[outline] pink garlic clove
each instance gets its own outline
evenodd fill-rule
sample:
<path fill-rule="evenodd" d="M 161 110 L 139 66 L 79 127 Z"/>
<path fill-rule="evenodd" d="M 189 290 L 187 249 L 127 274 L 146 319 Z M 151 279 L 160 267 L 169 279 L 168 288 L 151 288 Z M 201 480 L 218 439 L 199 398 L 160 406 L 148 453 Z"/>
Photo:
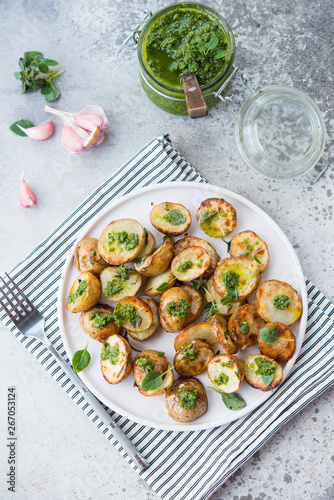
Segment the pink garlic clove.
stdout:
<path fill-rule="evenodd" d="M 76 154 L 81 153 L 85 148 L 85 142 L 90 139 L 90 134 L 85 130 L 79 127 L 75 126 L 69 127 L 64 125 L 62 132 L 62 138 L 65 149 L 70 152 Z"/>
<path fill-rule="evenodd" d="M 79 126 L 91 132 L 97 127 L 97 128 L 102 129 L 106 127 L 105 121 L 104 120 L 102 116 L 94 114 L 87 114 L 83 115 L 75 116 L 74 119 L 75 123 Z"/>
<path fill-rule="evenodd" d="M 34 193 L 27 183 L 26 182 L 23 177 L 24 173 L 24 171 L 23 171 L 20 179 L 19 196 L 20 203 L 22 207 L 27 208 L 31 208 L 35 205 L 37 204 L 37 199 Z"/>
<path fill-rule="evenodd" d="M 17 124 L 17 127 L 21 129 L 24 133 L 32 139 L 40 141 L 46 140 L 47 139 L 53 134 L 54 130 L 54 125 L 52 121 L 49 121 L 45 123 L 38 126 L 26 128 L 24 128 Z"/>

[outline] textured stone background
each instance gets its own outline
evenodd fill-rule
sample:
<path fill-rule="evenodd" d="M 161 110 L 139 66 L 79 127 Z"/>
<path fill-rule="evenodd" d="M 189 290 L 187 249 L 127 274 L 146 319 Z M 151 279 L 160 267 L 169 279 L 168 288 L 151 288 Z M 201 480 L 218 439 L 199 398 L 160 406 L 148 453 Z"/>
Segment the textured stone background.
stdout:
<path fill-rule="evenodd" d="M 234 143 L 234 118 L 219 105 L 206 119 L 196 120 L 169 115 L 158 109 L 146 98 L 139 83 L 135 50 L 120 49 L 132 26 L 141 20 L 144 7 L 154 11 L 168 3 L 162 2 L 108 0 L 71 2 L 64 0 L 3 0 L 0 4 L 1 34 L 1 71 L 0 75 L 2 156 L 1 163 L 0 273 L 10 269 L 32 249 L 94 189 L 152 137 L 169 132 L 176 148 L 211 182 L 242 194 L 265 210 L 284 230 L 296 250 L 306 275 L 329 297 L 333 299 L 333 132 L 333 4 L 332 0 L 316 1 L 224 0 L 206 1 L 227 19 L 235 34 L 237 50 L 236 62 L 248 75 L 254 88 L 275 84 L 294 86 L 308 93 L 322 109 L 328 132 L 327 150 L 330 168 L 316 185 L 311 186 L 306 176 L 290 182 L 267 180 L 250 171 L 240 158 Z M 12 498 L 4 487 L 6 422 L 5 401 L 7 385 L 17 385 L 19 400 L 18 499 L 91 499 L 99 498 L 153 500 L 158 498 L 118 456 L 114 449 L 32 357 L 1 327 L 2 360 L 0 366 L 0 498 Z M 284 499 L 334 500 L 333 475 L 334 466 L 333 405 L 334 388 L 304 410 L 282 429 L 213 496 L 212 500 L 273 500 Z M 44 100 L 39 93 L 20 96 L 18 83 L 13 76 L 19 58 L 26 50 L 40 50 L 47 57 L 56 59 L 67 72 L 57 80 L 63 96 L 56 105 L 60 109 L 77 111 L 88 104 L 101 104 L 110 119 L 109 132 L 102 146 L 78 157 L 67 157 L 61 150 L 61 123 L 56 121 L 56 133 L 49 141 L 40 143 L 17 137 L 8 130 L 9 125 L 22 117 L 37 123 L 45 121 Z M 27 180 L 37 194 L 38 204 L 33 210 L 23 210 L 18 203 L 18 182 L 23 168 Z M 243 85 L 237 80 L 232 84 L 237 104 L 246 93 Z"/>

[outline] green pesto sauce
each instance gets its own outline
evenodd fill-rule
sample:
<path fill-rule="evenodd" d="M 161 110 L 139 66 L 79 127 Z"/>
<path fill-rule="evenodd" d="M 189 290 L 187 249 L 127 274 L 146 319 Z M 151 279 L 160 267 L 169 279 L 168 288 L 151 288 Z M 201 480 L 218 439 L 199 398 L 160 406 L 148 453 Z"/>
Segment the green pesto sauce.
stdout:
<path fill-rule="evenodd" d="M 108 360 L 109 360 L 112 365 L 116 365 L 119 361 L 120 357 L 120 353 L 119 348 L 115 346 L 110 346 L 107 342 L 103 343 L 103 346 L 101 354 L 101 361 Z"/>
<path fill-rule="evenodd" d="M 95 328 L 101 329 L 108 325 L 110 323 L 114 322 L 113 314 L 107 313 L 102 314 L 96 311 L 91 313 L 90 312 L 89 319 L 89 320 L 94 322 L 90 325 Z"/>
<path fill-rule="evenodd" d="M 276 369 L 277 365 L 276 363 L 265 358 L 259 357 L 255 358 L 255 360 L 258 367 L 258 369 L 255 373 L 258 375 L 269 376 L 273 375 Z"/>
<path fill-rule="evenodd" d="M 227 385 L 229 378 L 225 373 L 221 372 L 217 378 L 213 380 L 216 385 Z"/>
<path fill-rule="evenodd" d="M 153 371 L 154 367 L 154 363 L 153 361 L 143 357 L 144 358 L 138 358 L 136 361 L 136 365 L 147 372 L 148 373 Z"/>
<path fill-rule="evenodd" d="M 67 298 L 67 303 L 75 303 L 79 297 L 83 295 L 87 288 L 88 284 L 88 280 L 81 280 L 80 279 L 79 284 L 75 292 Z"/>
<path fill-rule="evenodd" d="M 127 252 L 137 247 L 139 243 L 139 236 L 135 233 L 131 233 L 130 235 L 125 231 L 116 233 L 114 232 L 108 234 L 108 241 L 107 239 L 108 249 L 110 252 L 115 251 L 115 247 L 123 247 Z"/>
<path fill-rule="evenodd" d="M 226 289 L 234 289 L 238 287 L 239 285 L 239 278 L 240 278 L 239 274 L 233 271 L 229 270 L 223 274 L 222 279 L 224 285 Z"/>
<path fill-rule="evenodd" d="M 187 312 L 190 307 L 190 302 L 186 299 L 181 299 L 177 301 L 172 301 L 167 304 L 166 307 L 166 311 L 168 315 L 181 318 L 185 316 Z"/>
<path fill-rule="evenodd" d="M 193 262 L 189 260 L 188 260 L 181 264 L 179 265 L 177 269 L 177 271 L 181 273 L 185 272 L 193 267 Z"/>
<path fill-rule="evenodd" d="M 186 344 L 185 344 L 181 352 L 181 353 L 191 361 L 194 361 L 197 357 L 195 350 L 192 343 L 188 343 Z"/>
<path fill-rule="evenodd" d="M 188 390 L 184 388 L 182 390 L 177 393 L 180 395 L 178 403 L 180 407 L 185 409 L 188 410 L 195 408 L 197 403 L 198 395 L 198 390 L 196 389 L 192 390 Z"/>
<path fill-rule="evenodd" d="M 185 223 L 187 219 L 185 215 L 183 213 L 176 209 L 169 209 L 167 205 L 165 209 L 168 213 L 162 217 L 164 220 L 173 225 L 181 225 Z"/>
<path fill-rule="evenodd" d="M 275 308 L 280 310 L 284 310 L 288 308 L 290 304 L 291 301 L 289 297 L 285 295 L 279 295 L 274 297 L 273 302 Z"/>
<path fill-rule="evenodd" d="M 217 20 L 206 12 L 183 6 L 161 16 L 152 26 L 148 34 L 144 51 L 144 56 L 149 70 L 158 81 L 172 88 L 183 89 L 179 78 L 182 73 L 195 72 L 201 86 L 205 86 L 216 79 L 225 67 L 227 56 L 218 59 L 214 59 L 220 50 L 228 50 L 228 44 L 225 33 Z M 218 44 L 212 49 L 200 51 L 198 47 L 199 42 L 206 44 L 214 38 L 218 38 Z"/>
<path fill-rule="evenodd" d="M 120 280 L 115 278 L 114 278 L 110 281 L 108 281 L 106 286 L 103 292 L 106 297 L 110 298 L 122 291 L 124 288 L 124 287 Z"/>
<path fill-rule="evenodd" d="M 250 327 L 247 321 L 246 320 L 242 320 L 240 323 L 239 328 L 241 334 L 246 335 L 250 332 Z"/>

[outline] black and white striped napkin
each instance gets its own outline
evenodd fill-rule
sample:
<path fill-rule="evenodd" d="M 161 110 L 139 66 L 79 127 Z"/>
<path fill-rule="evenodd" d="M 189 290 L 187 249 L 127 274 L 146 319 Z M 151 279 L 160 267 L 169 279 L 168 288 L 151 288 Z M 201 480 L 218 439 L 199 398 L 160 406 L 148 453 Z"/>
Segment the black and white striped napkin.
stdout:
<path fill-rule="evenodd" d="M 310 282 L 306 281 L 309 303 L 306 336 L 300 353 L 292 372 L 271 397 L 259 407 L 247 416 L 222 427 L 194 432 L 182 432 L 158 430 L 134 423 L 109 409 L 110 413 L 141 453 L 151 464 L 147 471 L 137 472 L 163 499 L 192 500 L 207 499 L 216 489 L 264 444 L 282 425 L 334 383 L 334 305 Z M 165 138 L 158 138 L 151 141 L 96 190 L 56 229 L 9 274 L 45 317 L 47 335 L 62 356 L 69 361 L 61 340 L 57 314 L 57 298 L 59 282 L 66 257 L 82 227 L 109 202 L 130 192 L 134 189 L 157 183 L 180 181 L 205 183 L 205 179 L 182 158 Z M 135 469 L 134 464 L 119 445 L 59 366 L 56 360 L 37 340 L 24 338 L 0 307 L 0 319 L 26 349 L 32 353 Z"/>

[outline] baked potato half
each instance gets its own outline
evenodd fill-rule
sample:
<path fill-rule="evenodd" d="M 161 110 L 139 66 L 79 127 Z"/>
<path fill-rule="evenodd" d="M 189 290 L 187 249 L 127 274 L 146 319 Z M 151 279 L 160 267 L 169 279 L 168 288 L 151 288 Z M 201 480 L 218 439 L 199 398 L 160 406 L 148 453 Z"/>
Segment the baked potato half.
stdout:
<path fill-rule="evenodd" d="M 264 321 L 257 314 L 254 304 L 250 303 L 241 306 L 236 310 L 230 318 L 228 324 L 228 330 L 237 344 L 243 348 L 254 345 L 256 343 L 259 330 L 264 326 Z"/>
<path fill-rule="evenodd" d="M 180 204 L 169 202 L 164 202 L 154 206 L 150 213 L 150 222 L 159 232 L 171 236 L 181 235 L 187 231 L 192 221 L 190 212 L 182 205 Z"/>
<path fill-rule="evenodd" d="M 102 292 L 104 296 L 114 302 L 117 302 L 125 297 L 135 296 L 140 288 L 142 281 L 141 277 L 137 272 L 124 265 L 108 267 L 101 272 L 100 277 Z"/>
<path fill-rule="evenodd" d="M 230 243 L 230 247 L 229 252 L 231 257 L 245 257 L 250 260 L 255 260 L 258 264 L 260 273 L 263 273 L 269 262 L 269 253 L 267 245 L 255 232 L 248 230 L 249 231 L 244 231 L 234 235 Z"/>
<path fill-rule="evenodd" d="M 214 352 L 211 346 L 206 342 L 199 339 L 195 339 L 181 347 L 174 356 L 174 366 L 176 371 L 180 377 L 192 377 L 201 373 L 207 368 L 208 363 L 214 355 Z"/>
<path fill-rule="evenodd" d="M 141 299 L 137 297 L 127 297 L 120 300 L 117 304 L 114 311 L 115 323 L 119 326 L 123 326 L 128 332 L 139 333 L 143 332 L 149 328 L 153 321 L 153 314 L 149 305 Z"/>
<path fill-rule="evenodd" d="M 271 323 L 266 323 L 259 332 L 257 338 L 257 342 L 259 350 L 261 353 L 273 359 L 279 363 L 283 363 L 292 358 L 296 348 L 296 340 L 294 334 L 288 326 L 278 322 Z"/>
<path fill-rule="evenodd" d="M 223 315 L 218 312 L 209 318 L 209 324 L 216 338 L 219 343 L 223 348 L 227 354 L 234 354 L 238 352 L 238 346 L 230 334 L 228 330 L 227 322 Z"/>
<path fill-rule="evenodd" d="M 212 330 L 211 326 L 206 322 L 200 322 L 189 326 L 183 330 L 179 332 L 174 341 L 174 345 L 175 351 L 179 351 L 182 346 L 191 342 L 194 340 L 199 339 L 207 342 L 211 347 L 218 341 Z"/>
<path fill-rule="evenodd" d="M 160 325 L 159 320 L 159 311 L 158 306 L 154 300 L 150 297 L 142 296 L 138 298 L 145 302 L 150 308 L 152 312 L 153 317 L 152 322 L 149 327 L 145 330 L 140 332 L 136 332 L 127 330 L 128 334 L 135 340 L 140 341 L 146 340 L 154 335 Z"/>
<path fill-rule="evenodd" d="M 255 307 L 258 315 L 266 322 L 278 322 L 289 325 L 295 322 L 300 316 L 302 312 L 302 303 L 298 293 L 295 289 L 291 287 L 288 283 L 276 280 L 269 280 L 262 283 L 257 290 L 255 296 Z"/>
<path fill-rule="evenodd" d="M 189 316 L 186 315 L 191 307 L 191 303 L 187 291 L 180 287 L 173 287 L 162 293 L 159 309 L 159 317 L 162 327 L 169 332 L 175 332 L 179 331 L 190 323 Z"/>
<path fill-rule="evenodd" d="M 98 251 L 98 240 L 95 238 L 88 237 L 84 238 L 77 243 L 74 250 L 74 263 L 77 270 L 82 273 L 87 271 L 97 275 L 104 269 L 109 265 L 101 256 Z"/>
<path fill-rule="evenodd" d="M 153 277 L 149 278 L 145 285 L 145 292 L 149 295 L 153 297 L 162 295 L 164 291 L 174 286 L 176 279 L 172 272 L 169 266 L 168 269 L 163 273 Z"/>
<path fill-rule="evenodd" d="M 190 303 L 190 307 L 187 312 L 186 317 L 188 325 L 195 321 L 200 315 L 203 307 L 203 299 L 201 293 L 197 290 L 193 289 L 190 285 L 182 285 L 180 288 L 186 291 Z"/>
<path fill-rule="evenodd" d="M 206 392 L 201 382 L 194 378 L 181 378 L 176 380 L 172 386 L 166 393 L 166 405 L 169 416 L 178 422 L 185 422 L 183 423 L 191 422 L 199 418 L 207 412 L 208 406 L 208 402 Z"/>
<path fill-rule="evenodd" d="M 243 362 L 245 377 L 246 382 L 254 388 L 264 391 L 272 390 L 279 386 L 283 378 L 283 374 L 282 367 L 274 360 L 262 354 L 256 354 L 247 357 Z"/>
<path fill-rule="evenodd" d="M 85 311 L 93 307 L 98 302 L 101 295 L 101 288 L 99 279 L 93 274 L 87 271 L 78 276 L 74 282 L 69 292 L 69 294 L 66 300 L 66 310 L 72 313 L 76 313 Z"/>
<path fill-rule="evenodd" d="M 238 391 L 244 378 L 244 369 L 243 364 L 237 357 L 227 354 L 220 354 L 212 358 L 208 364 L 208 375 L 211 381 L 221 392 L 228 393 L 233 393 Z"/>
<path fill-rule="evenodd" d="M 144 246 L 143 250 L 139 256 L 137 257 L 136 261 L 140 261 L 145 257 L 151 254 L 154 250 L 156 242 L 155 243 L 155 238 L 152 233 L 145 228 L 144 227 L 145 239 Z"/>
<path fill-rule="evenodd" d="M 175 257 L 173 259 L 171 263 L 171 268 L 172 272 L 176 278 L 180 281 L 185 282 L 189 282 L 203 275 L 203 274 L 210 265 L 210 258 L 206 251 L 201 247 L 192 246 L 185 249 L 181 252 Z"/>
<path fill-rule="evenodd" d="M 131 372 L 132 366 L 132 352 L 129 343 L 121 336 L 116 334 L 109 337 L 103 344 L 100 359 L 101 370 L 104 378 L 108 383 L 114 385 L 119 383 L 126 379 Z"/>
<path fill-rule="evenodd" d="M 152 254 L 145 257 L 137 263 L 134 264 L 135 269 L 139 274 L 150 277 L 159 275 L 166 271 L 169 266 L 174 254 L 174 245 L 171 239 L 167 238 L 164 243 L 157 248 Z"/>
<path fill-rule="evenodd" d="M 93 339 L 102 342 L 106 341 L 110 336 L 116 334 L 120 334 L 121 328 L 115 324 L 114 320 L 112 316 L 113 312 L 113 308 L 107 305 L 103 304 L 96 304 L 95 306 L 88 310 L 81 313 L 79 320 L 80 325 L 85 332 Z"/>
<path fill-rule="evenodd" d="M 261 275 L 256 261 L 251 261 L 244 257 L 239 257 L 237 258 L 228 258 L 221 260 L 218 264 L 214 273 L 214 279 L 213 281 L 214 287 L 221 296 L 225 297 L 230 294 L 230 290 L 236 294 L 231 296 L 232 298 L 232 302 L 245 299 L 253 293 L 259 284 Z"/>
<path fill-rule="evenodd" d="M 237 220 L 236 211 L 232 205 L 222 198 L 208 198 L 202 202 L 197 212 L 197 221 L 201 229 L 210 237 L 222 238 L 231 233 L 236 226 Z"/>
<path fill-rule="evenodd" d="M 219 313 L 225 316 L 231 316 L 238 307 L 244 303 L 244 300 L 239 300 L 230 303 L 226 305 L 221 303 L 223 296 L 216 291 L 214 287 L 214 278 L 215 277 L 211 276 L 206 283 L 207 290 L 205 293 L 205 298 L 207 302 L 214 300 L 216 305 L 215 306 Z"/>
<path fill-rule="evenodd" d="M 164 353 L 152 350 L 145 350 L 138 354 L 135 358 L 133 363 L 133 367 L 135 383 L 140 393 L 144 396 L 150 397 L 164 394 L 172 385 L 174 380 L 173 371 L 169 362 Z M 161 385 L 157 389 L 151 390 L 144 390 L 141 386 L 143 380 L 147 373 L 154 371 L 161 373 L 168 372 L 163 376 Z"/>
<path fill-rule="evenodd" d="M 145 233 L 144 229 L 140 223 L 133 219 L 120 219 L 110 222 L 100 235 L 98 246 L 98 251 L 105 261 L 113 265 L 118 265 L 135 260 L 143 251 L 145 243 Z"/>
<path fill-rule="evenodd" d="M 196 247 L 202 247 L 210 257 L 210 265 L 203 274 L 203 278 L 207 278 L 212 275 L 220 258 L 215 249 L 211 244 L 204 240 L 200 238 L 192 236 L 187 236 L 175 242 L 174 253 L 175 257 L 180 253 L 187 248 L 195 246 Z"/>

